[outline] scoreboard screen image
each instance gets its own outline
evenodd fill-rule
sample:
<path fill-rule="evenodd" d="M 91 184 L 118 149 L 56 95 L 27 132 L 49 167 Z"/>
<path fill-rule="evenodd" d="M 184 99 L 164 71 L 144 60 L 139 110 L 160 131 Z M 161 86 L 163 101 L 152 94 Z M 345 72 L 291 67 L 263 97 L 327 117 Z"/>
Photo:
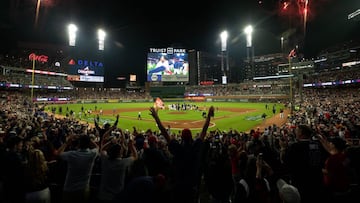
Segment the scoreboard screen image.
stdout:
<path fill-rule="evenodd" d="M 158 81 L 167 82 L 189 82 L 189 68 L 188 55 L 185 49 L 165 48 L 151 48 L 149 53 L 147 55 L 147 81 L 152 82 Z"/>

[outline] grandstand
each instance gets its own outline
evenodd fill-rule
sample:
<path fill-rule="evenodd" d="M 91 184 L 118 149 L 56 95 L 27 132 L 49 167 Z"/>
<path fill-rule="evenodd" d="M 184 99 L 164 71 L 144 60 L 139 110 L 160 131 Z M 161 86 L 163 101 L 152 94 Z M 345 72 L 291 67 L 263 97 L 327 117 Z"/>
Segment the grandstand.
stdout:
<path fill-rule="evenodd" d="M 290 85 L 288 77 L 274 77 L 276 72 L 271 73 L 272 77 L 264 74 L 261 80 L 254 79 L 223 85 L 205 82 L 200 85 L 194 85 L 150 86 L 142 89 L 136 86 L 132 88 L 110 87 L 79 87 L 69 81 L 67 73 L 45 64 L 32 67 L 30 61 L 3 54 L 0 59 L 0 90 L 1 96 L 0 143 L 7 143 L 8 137 L 15 134 L 25 136 L 26 146 L 44 149 L 44 155 L 49 164 L 49 188 L 52 203 L 60 203 L 66 172 L 64 164 L 57 152 L 64 150 L 68 151 L 75 148 L 78 140 L 74 137 L 74 142 L 70 142 L 68 131 L 77 136 L 85 134 L 91 138 L 94 143 L 100 144 L 102 130 L 98 130 L 87 122 L 83 123 L 75 119 L 85 115 L 66 115 L 65 118 L 48 115 L 49 112 L 55 113 L 60 110 L 52 109 L 45 112 L 43 107 L 26 101 L 30 94 L 30 89 L 35 88 L 34 103 L 77 103 L 81 105 L 89 102 L 96 112 L 100 112 L 96 105 L 102 103 L 124 102 L 128 103 L 145 102 L 152 102 L 154 97 L 174 98 L 183 101 L 219 102 L 238 103 L 263 102 L 288 103 Z M 209 147 L 209 153 L 202 160 L 195 163 L 204 163 L 203 168 L 208 169 L 221 158 L 228 162 L 228 154 L 217 156 L 219 152 L 230 152 L 232 148 L 239 149 L 249 157 L 256 156 L 254 150 L 258 149 L 258 144 L 269 147 L 270 153 L 266 150 L 262 151 L 264 159 L 276 174 L 284 178 L 292 177 L 289 171 L 284 172 L 283 158 L 297 138 L 297 129 L 304 124 L 311 126 L 312 131 L 329 139 L 333 137 L 342 137 L 348 146 L 345 152 L 350 161 L 350 191 L 340 198 L 358 199 L 360 166 L 359 168 L 360 110 L 360 100 L 359 49 L 357 44 L 350 44 L 341 48 L 330 48 L 321 53 L 318 58 L 311 61 L 298 61 L 291 65 L 294 82 L 295 111 L 283 119 L 284 125 L 267 124 L 247 132 L 238 132 L 235 128 L 216 130 L 212 129 L 204 134 L 204 144 Z M 134 142 L 135 155 L 140 161 L 149 158 L 143 155 L 150 145 L 157 143 L 158 147 L 168 160 L 174 161 L 172 151 L 167 150 L 173 142 L 182 141 L 182 130 L 172 130 L 170 125 L 165 129 L 175 140 L 165 140 L 164 131 L 160 133 L 138 128 L 134 123 L 149 122 L 143 113 L 142 119 L 129 121 L 135 130 L 122 129 L 123 124 L 114 124 L 114 129 L 109 136 L 115 140 L 118 134 L 125 133 L 122 145 L 126 149 L 125 139 L 128 144 Z M 95 161 L 91 173 L 89 186 L 91 193 L 90 198 L 94 203 L 98 200 L 96 195 L 100 189 L 100 181 L 103 176 L 99 162 Z M 232 188 L 232 176 L 230 168 L 216 173 L 222 180 L 226 177 L 231 177 L 227 187 Z M 207 188 L 214 177 L 205 172 L 201 187 Z M 166 194 L 174 188 L 170 187 L 160 196 L 168 200 L 174 200 L 172 196 Z M 211 197 L 208 192 L 201 191 L 201 202 L 206 202 L 205 197 Z M 150 169 L 155 161 L 150 158 L 150 162 L 143 161 Z M 19 179 L 17 187 L 23 186 L 24 179 Z M 89 116 L 92 122 L 96 122 L 96 114 Z M 172 174 L 164 171 L 165 176 L 171 180 Z M 236 125 L 243 125 L 243 120 L 236 120 Z M 273 202 L 279 202 L 276 196 L 271 196 Z M 129 180 L 134 172 L 129 167 Z M 6 163 L 0 170 L 9 170 Z M 275 181 L 268 186 L 275 190 Z M 317 137 L 313 136 L 311 141 L 317 143 Z M 175 168 L 170 161 L 169 170 Z M 259 66 L 266 69 L 263 61 Z M 124 154 L 123 161 L 130 155 Z M 269 174 L 269 181 L 275 178 Z M 39 143 L 35 142 L 35 138 L 40 139 Z M 227 183 L 223 183 L 220 187 L 225 187 Z M 277 76 L 284 76 L 285 71 Z M 255 170 L 255 166 L 247 170 Z M 139 115 L 137 110 L 134 117 Z M 63 147 L 67 144 L 72 147 Z M 0 182 L 6 179 L 1 177 Z M 195 139 L 200 135 L 194 135 Z"/>
<path fill-rule="evenodd" d="M 1 71 L 2 87 L 15 89 L 20 88 L 29 90 L 35 88 L 35 95 L 40 91 L 42 96 L 44 92 L 55 93 L 71 98 L 79 97 L 84 99 L 129 98 L 150 97 L 173 97 L 177 98 L 198 96 L 205 97 L 227 97 L 232 96 L 240 99 L 244 101 L 248 98 L 260 100 L 269 99 L 278 99 L 282 100 L 289 97 L 289 91 L 290 87 L 289 78 L 268 78 L 269 76 L 280 77 L 284 74 L 288 74 L 289 66 L 284 55 L 278 54 L 260 56 L 256 56 L 254 61 L 258 71 L 255 71 L 259 77 L 255 77 L 254 80 L 245 80 L 239 83 L 231 83 L 227 85 L 221 85 L 211 82 L 204 78 L 204 82 L 199 85 L 179 85 L 173 84 L 169 87 L 167 84 L 153 85 L 146 87 L 135 87 L 136 91 L 131 91 L 135 88 L 122 88 L 120 87 L 106 88 L 97 85 L 99 83 L 89 83 L 84 87 L 75 81 L 69 81 L 69 76 L 66 72 L 64 61 L 69 60 L 69 57 L 65 57 L 63 52 L 54 59 L 46 55 L 37 57 L 37 62 L 33 68 L 31 57 L 33 53 L 30 48 L 11 55 L 6 54 L 1 56 Z M 353 83 L 357 83 L 359 76 L 356 71 L 359 66 L 359 46 L 358 42 L 350 41 L 323 50 L 316 59 L 305 61 L 294 61 L 291 65 L 293 76 L 294 92 L 300 96 L 302 92 L 301 88 L 320 87 Z M 60 66 L 55 66 L 55 62 L 61 62 Z M 67 91 L 72 89 L 76 90 L 73 92 Z M 116 88 L 121 90 L 116 92 Z M 34 67 L 34 76 L 32 73 Z"/>

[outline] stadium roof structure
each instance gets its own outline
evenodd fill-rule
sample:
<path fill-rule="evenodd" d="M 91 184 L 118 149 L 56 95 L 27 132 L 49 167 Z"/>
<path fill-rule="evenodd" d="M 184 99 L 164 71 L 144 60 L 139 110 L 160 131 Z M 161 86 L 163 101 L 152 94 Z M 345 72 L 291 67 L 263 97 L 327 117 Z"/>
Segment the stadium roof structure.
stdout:
<path fill-rule="evenodd" d="M 348 20 L 351 20 L 360 21 L 360 9 L 357 9 L 357 10 L 353 12 L 348 15 Z"/>
<path fill-rule="evenodd" d="M 253 80 L 259 80 L 274 79 L 278 79 L 285 78 L 294 77 L 294 76 L 293 74 L 289 74 L 287 75 L 280 75 L 268 76 L 258 77 L 254 77 Z"/>

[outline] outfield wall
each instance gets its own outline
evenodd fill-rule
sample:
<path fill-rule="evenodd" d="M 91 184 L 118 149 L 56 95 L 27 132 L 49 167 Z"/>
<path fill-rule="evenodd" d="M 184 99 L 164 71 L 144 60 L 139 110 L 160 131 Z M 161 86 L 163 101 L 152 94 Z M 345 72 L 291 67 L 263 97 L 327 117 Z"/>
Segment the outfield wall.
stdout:
<path fill-rule="evenodd" d="M 205 101 L 212 102 L 270 102 L 287 101 L 290 99 L 289 95 L 281 94 L 268 94 L 264 95 L 239 95 L 219 96 L 207 96 L 205 100 Z"/>
<path fill-rule="evenodd" d="M 289 100 L 288 95 L 278 95 L 280 96 L 273 95 L 266 97 L 258 95 L 243 95 L 241 96 L 219 96 L 197 97 L 174 98 L 162 98 L 163 102 L 280 102 L 284 102 Z M 104 103 L 131 103 L 152 102 L 155 100 L 151 99 L 90 99 L 86 100 L 82 99 L 73 100 L 60 103 L 64 104 L 68 103 L 69 104 L 75 103 L 79 104 Z M 35 103 L 58 104 L 61 102 L 47 101 L 38 101 Z"/>
<path fill-rule="evenodd" d="M 158 97 L 163 98 L 183 98 L 185 93 L 185 86 L 153 86 L 151 87 L 150 88 L 150 95 L 154 98 Z"/>
<path fill-rule="evenodd" d="M 280 94 L 272 94 L 270 95 L 239 95 L 217 96 L 197 96 L 177 98 L 161 98 L 165 102 L 277 102 L 279 101 L 284 102 L 289 100 L 289 96 Z M 80 99 L 76 99 L 78 100 L 63 101 L 60 103 L 132 103 L 149 102 L 153 102 L 153 99 L 84 99 L 86 100 Z M 36 101 L 36 103 L 40 103 L 55 104 L 60 102 L 43 100 L 45 101 Z"/>
<path fill-rule="evenodd" d="M 289 99 L 289 95 L 278 95 L 272 94 L 274 95 L 243 95 L 215 96 L 207 96 L 202 97 L 198 96 L 194 97 L 172 98 L 162 98 L 163 102 L 187 102 L 185 101 L 194 102 L 273 102 L 284 101 Z M 151 99 L 112 99 L 110 100 L 77 100 L 76 104 L 77 103 L 131 103 L 148 102 L 152 102 L 155 100 Z"/>

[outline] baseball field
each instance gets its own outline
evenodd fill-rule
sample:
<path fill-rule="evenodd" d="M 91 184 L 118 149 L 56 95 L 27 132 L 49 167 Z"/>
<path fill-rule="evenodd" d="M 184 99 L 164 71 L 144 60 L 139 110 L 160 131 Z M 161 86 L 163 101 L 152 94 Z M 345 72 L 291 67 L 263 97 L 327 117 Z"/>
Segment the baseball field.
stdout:
<path fill-rule="evenodd" d="M 171 130 L 179 130 L 185 128 L 189 128 L 195 132 L 199 132 L 205 120 L 202 112 L 206 112 L 211 105 L 215 107 L 215 116 L 211 120 L 209 130 L 216 130 L 214 129 L 225 130 L 234 129 L 240 131 L 248 131 L 264 123 L 269 119 L 273 119 L 278 116 L 280 109 L 284 109 L 284 105 L 279 103 L 257 103 L 235 102 L 184 102 L 190 106 L 198 107 L 196 109 L 178 110 L 170 110 L 168 107 L 171 103 L 165 103 L 165 109 L 159 109 L 158 112 L 160 118 L 165 127 L 170 126 Z M 94 124 L 94 120 L 99 114 L 99 124 L 102 125 L 107 122 L 111 124 L 115 122 L 116 115 L 119 114 L 120 116 L 118 127 L 131 130 L 134 127 L 140 130 L 148 130 L 146 129 L 158 130 L 153 118 L 149 113 L 149 109 L 154 104 L 149 102 L 147 103 L 81 103 L 73 104 L 47 105 L 46 110 L 50 111 L 51 107 L 56 107 L 56 115 L 63 116 L 70 115 L 70 111 L 74 112 L 72 116 L 82 121 L 90 124 Z M 261 116 L 265 113 L 266 115 L 265 121 Z M 273 113 L 273 108 L 276 108 L 276 114 Z M 61 106 L 61 114 L 59 111 Z M 138 117 L 140 113 L 141 118 Z"/>

